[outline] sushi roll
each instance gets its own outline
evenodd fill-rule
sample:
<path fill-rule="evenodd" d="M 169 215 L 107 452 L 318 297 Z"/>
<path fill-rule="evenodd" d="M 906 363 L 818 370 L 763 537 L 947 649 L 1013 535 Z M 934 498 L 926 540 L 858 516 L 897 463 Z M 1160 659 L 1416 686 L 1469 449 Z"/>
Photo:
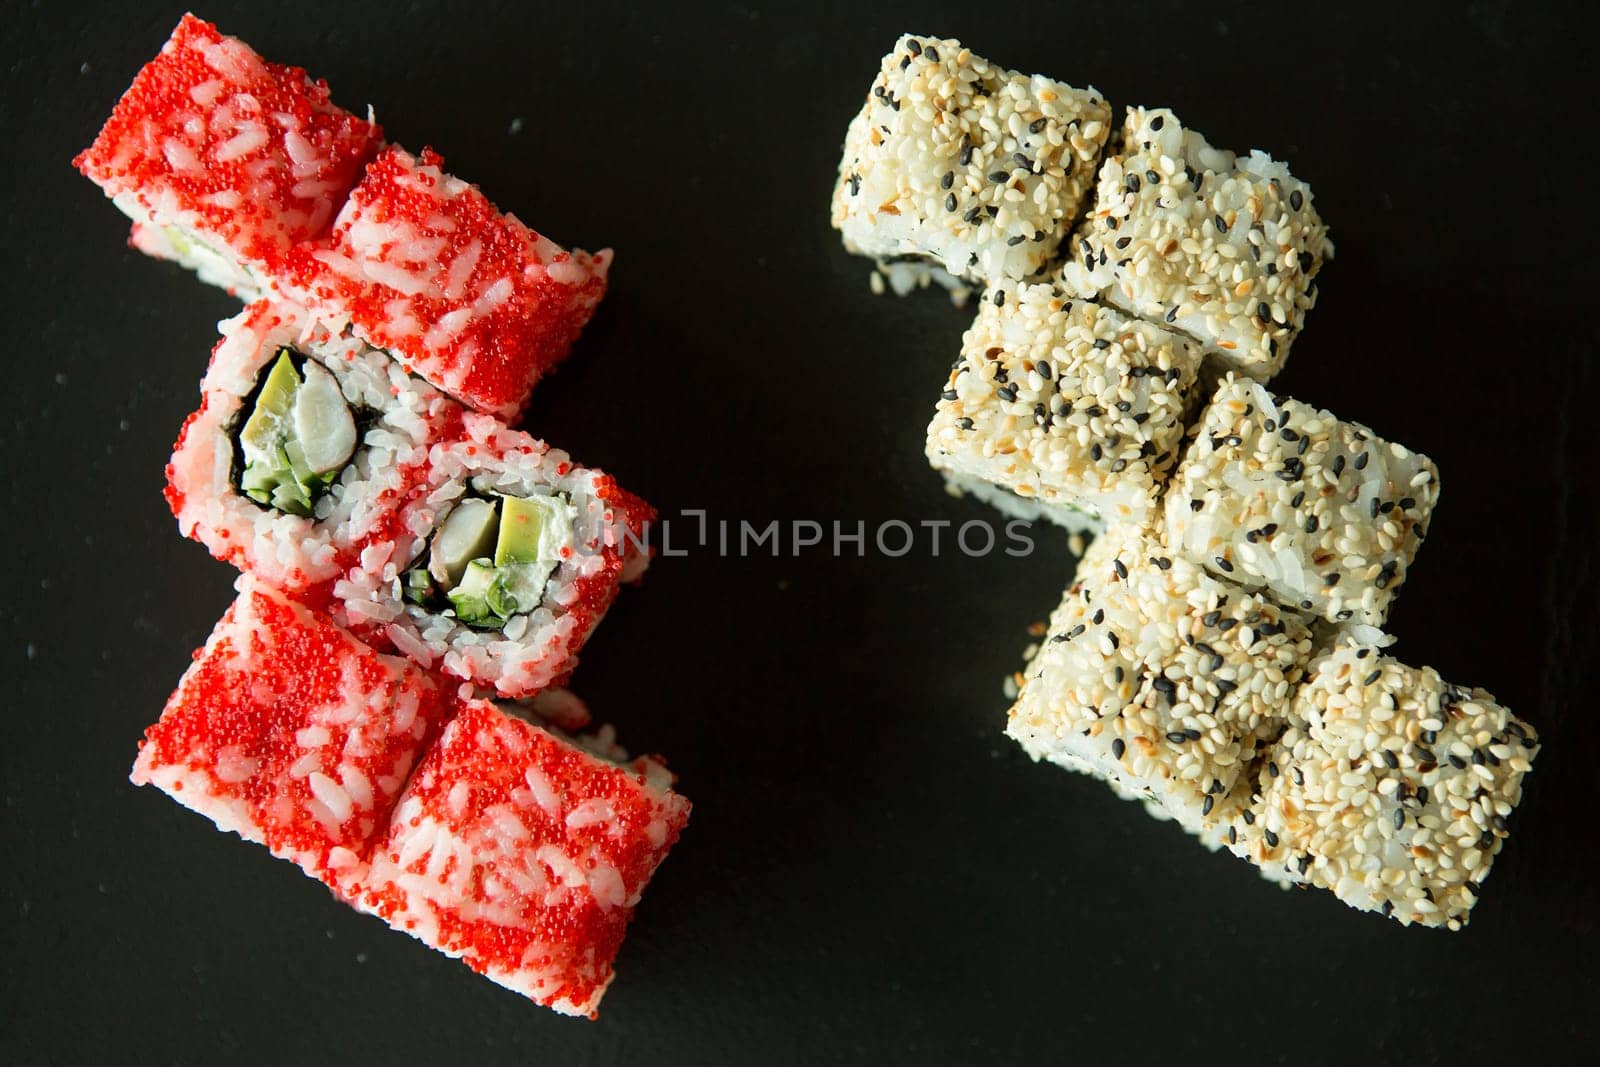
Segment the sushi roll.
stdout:
<path fill-rule="evenodd" d="M 1431 668 L 1412 668 L 1367 645 L 1347 642 L 1317 658 L 1293 703 L 1288 728 L 1271 755 L 1273 772 L 1262 780 L 1259 815 L 1244 854 L 1278 879 L 1329 889 L 1349 907 L 1382 913 L 1402 923 L 1458 929 L 1465 925 L 1493 862 L 1508 834 L 1508 821 L 1521 796 L 1521 784 L 1539 750 L 1538 733 L 1483 690 L 1450 686 Z"/>
<path fill-rule="evenodd" d="M 1203 569 L 1167 554 L 1158 541 L 1141 529 L 1119 525 L 1094 542 L 1080 563 L 1077 576 L 1050 620 L 1048 634 L 1024 672 L 1024 683 L 1008 718 L 1007 732 L 1036 760 L 1044 759 L 1113 783 L 1121 794 L 1149 797 L 1185 829 L 1202 836 L 1215 835 L 1258 751 L 1280 732 L 1291 695 L 1311 655 L 1312 643 L 1306 623 L 1297 615 L 1209 576 Z"/>
<path fill-rule="evenodd" d="M 1110 129 L 1111 109 L 1094 89 L 1081 90 L 1057 81 L 1007 70 L 977 56 L 956 41 L 905 35 L 885 58 L 863 107 L 848 128 L 831 207 L 831 219 L 849 252 L 889 260 L 910 256 L 930 260 L 954 277 L 974 280 L 1029 277 L 1047 264 L 1079 214 Z"/>
<path fill-rule="evenodd" d="M 462 962 L 493 981 L 563 1014 L 594 1016 L 612 977 L 614 961 L 641 893 L 688 821 L 690 803 L 671 790 L 672 775 L 651 758 L 630 761 L 603 737 L 599 755 L 478 699 L 465 703 L 416 772 L 398 804 L 386 839 L 375 853 L 363 904 L 393 927 Z"/>
<path fill-rule="evenodd" d="M 1061 274 L 1073 291 L 1099 297 L 1137 317 L 1170 324 L 1199 340 L 1217 366 L 1264 381 L 1280 371 L 1316 297 L 1315 278 L 1334 250 L 1307 185 L 1292 176 L 1285 165 L 1257 150 L 1244 157 L 1211 146 L 1201 134 L 1186 128 L 1170 110 L 1134 107 L 1126 115 L 1119 145 L 1100 168 L 1094 205 L 1073 239 Z"/>
<path fill-rule="evenodd" d="M 296 249 L 291 266 L 274 279 L 280 291 L 338 329 L 347 322 L 356 335 L 391 354 L 413 372 L 474 409 L 511 419 L 521 411 L 535 382 L 563 359 L 603 295 L 612 252 L 567 251 L 494 207 L 478 188 L 444 172 L 442 158 L 428 150 L 419 157 L 390 145 L 367 168 L 324 240 Z"/>
<path fill-rule="evenodd" d="M 186 420 L 167 470 L 166 497 L 184 535 L 201 542 L 217 557 L 295 594 L 323 590 L 353 565 L 370 542 L 394 536 L 390 525 L 411 493 L 424 483 L 430 444 L 459 432 L 461 408 L 381 353 L 352 338 L 315 327 L 291 307 L 263 299 L 220 325 L 223 333 L 201 385 L 202 405 Z"/>
<path fill-rule="evenodd" d="M 1380 438 L 1368 428 L 1292 399 L 1278 397 L 1254 382 L 1228 375 L 1219 385 L 1173 478 L 1164 501 L 1165 539 L 1172 549 L 1232 582 L 1266 590 L 1283 604 L 1319 615 L 1333 623 L 1381 627 L 1426 531 L 1440 491 L 1437 469 L 1427 457 Z"/>
<path fill-rule="evenodd" d="M 1200 362 L 1199 346 L 1160 327 L 1133 320 L 1108 307 L 1073 297 L 1056 285 L 1000 281 L 988 287 L 927 431 L 926 454 L 955 489 L 996 486 L 1068 527 L 1097 526 L 1106 522 L 1143 524 L 1154 515 L 1161 486 L 1176 460 Z"/>
<path fill-rule="evenodd" d="M 132 245 L 147 254 L 173 260 L 196 271 L 203 280 L 251 300 L 263 294 L 292 245 L 324 235 L 382 139 L 380 128 L 333 105 L 326 83 L 311 80 L 302 69 L 266 62 L 246 45 L 192 15 L 185 15 L 158 56 L 141 70 L 92 145 L 75 159 L 75 167 L 98 185 L 133 222 Z"/>
<path fill-rule="evenodd" d="M 315 613 L 249 576 L 242 576 L 237 600 L 228 608 L 172 695 L 159 721 L 147 730 L 130 777 L 136 785 L 153 785 L 184 806 L 297 865 L 346 899 L 356 899 L 370 854 L 388 830 L 390 813 L 412 768 L 437 735 L 445 718 L 445 701 L 427 676 L 403 660 L 378 654 Z"/>
<path fill-rule="evenodd" d="M 527 697 L 571 674 L 579 649 L 610 606 L 621 583 L 637 578 L 648 564 L 647 526 L 654 512 L 603 472 L 575 465 L 567 454 L 485 415 L 465 413 L 460 437 L 431 446 L 424 483 L 394 520 L 392 540 L 371 543 L 333 591 L 335 617 L 363 637 L 401 651 L 417 662 L 510 698 Z"/>

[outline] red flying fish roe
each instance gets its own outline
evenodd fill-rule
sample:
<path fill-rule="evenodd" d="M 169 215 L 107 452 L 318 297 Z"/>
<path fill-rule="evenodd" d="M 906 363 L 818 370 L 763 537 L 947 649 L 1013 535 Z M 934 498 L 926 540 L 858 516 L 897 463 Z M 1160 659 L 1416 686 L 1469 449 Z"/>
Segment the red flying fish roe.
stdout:
<path fill-rule="evenodd" d="M 192 810 L 289 860 L 348 900 L 355 900 L 372 849 L 388 827 L 390 813 L 411 769 L 437 735 L 449 707 L 430 680 L 402 660 L 378 654 L 335 626 L 247 576 L 239 581 L 240 594 L 199 651 L 157 723 L 147 730 L 130 777 L 135 784 L 152 784 Z"/>
<path fill-rule="evenodd" d="M 349 320 L 363 340 L 392 352 L 407 368 L 472 407 L 507 418 L 519 414 L 534 383 L 563 359 L 604 293 L 611 252 L 567 251 L 494 207 L 478 188 L 442 172 L 442 158 L 426 149 L 419 158 L 390 145 L 367 167 L 326 240 L 294 251 L 291 270 L 277 280 L 281 289 L 331 321 Z"/>
<path fill-rule="evenodd" d="M 75 159 L 75 166 L 131 214 L 141 211 L 163 225 L 178 224 L 260 269 L 275 270 L 291 245 L 323 235 L 382 138 L 380 128 L 333 105 L 325 82 L 311 80 L 303 69 L 266 62 L 240 40 L 222 36 L 215 26 L 186 14 L 158 56 L 142 68 L 92 145 Z"/>
<path fill-rule="evenodd" d="M 394 927 L 465 963 L 490 979 L 564 1014 L 595 1016 L 632 913 L 646 885 L 687 822 L 690 802 L 670 790 L 671 776 L 660 764 L 644 758 L 622 767 L 596 757 L 484 701 L 467 701 L 417 770 L 395 810 L 389 835 L 374 857 L 364 904 Z"/>

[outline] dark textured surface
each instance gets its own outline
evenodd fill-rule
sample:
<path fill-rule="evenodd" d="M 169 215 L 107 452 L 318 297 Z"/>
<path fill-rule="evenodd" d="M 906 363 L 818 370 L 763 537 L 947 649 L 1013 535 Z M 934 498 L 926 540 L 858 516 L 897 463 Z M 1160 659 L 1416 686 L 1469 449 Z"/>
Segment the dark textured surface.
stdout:
<path fill-rule="evenodd" d="M 1542 730 L 1547 746 L 1473 924 L 1461 935 L 1402 929 L 1315 893 L 1283 894 L 1083 779 L 1031 764 L 1003 735 L 1001 680 L 1066 580 L 1072 561 L 1053 538 L 1030 557 L 846 558 L 720 559 L 712 551 L 659 561 L 643 589 L 627 593 L 587 651 L 575 685 L 633 747 L 666 752 L 698 808 L 688 833 L 645 898 L 599 1025 L 555 1018 L 336 903 L 314 882 L 125 778 L 136 741 L 230 596 L 231 571 L 179 537 L 159 495 L 162 466 L 230 299 L 125 248 L 121 216 L 67 166 L 182 9 L 5 4 L 6 304 L 11 336 L 0 443 L 13 545 L 0 617 L 7 697 L 0 761 L 2 1056 L 10 1062 L 537 1062 L 1056 1059 L 1506 1062 L 1521 1048 L 1563 1061 L 1594 1041 L 1596 580 L 1594 242 L 1584 45 L 1594 27 L 1509 4 L 1221 9 L 1202 4 L 1048 5 L 1009 21 L 994 6 L 855 4 L 788 15 L 739 7 L 493 5 L 210 4 L 199 11 L 268 55 L 325 76 L 346 107 L 370 101 L 395 140 L 439 147 L 452 169 L 558 240 L 618 248 L 613 293 L 568 366 L 537 392 L 527 425 L 661 505 L 733 519 L 977 519 L 981 507 L 948 499 L 922 460 L 922 431 L 965 322 L 939 298 L 875 299 L 825 223 L 837 145 L 881 54 L 903 29 L 954 35 L 1004 64 L 1096 84 L 1115 103 L 1167 104 L 1222 145 L 1273 150 L 1314 186 L 1339 248 L 1281 386 L 1430 454 L 1443 470 L 1442 506 L 1394 617 L 1399 656 L 1491 690 Z"/>

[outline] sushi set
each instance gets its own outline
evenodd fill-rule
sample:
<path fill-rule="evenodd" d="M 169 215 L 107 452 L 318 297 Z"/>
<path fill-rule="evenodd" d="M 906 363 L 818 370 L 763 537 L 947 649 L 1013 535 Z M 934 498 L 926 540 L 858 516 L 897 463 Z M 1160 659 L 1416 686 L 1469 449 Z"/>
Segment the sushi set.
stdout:
<path fill-rule="evenodd" d="M 982 293 L 927 430 L 926 455 L 954 495 L 970 494 L 1010 515 L 1058 523 L 1078 541 L 1094 537 L 1013 690 L 1007 732 L 1031 756 L 1098 779 L 1217 850 L 1227 849 L 1282 886 L 1321 886 L 1346 904 L 1411 924 L 1458 929 L 1468 921 L 1539 748 L 1537 732 L 1481 689 L 1457 686 L 1389 655 L 1388 613 L 1424 540 L 1438 499 L 1439 475 L 1429 458 L 1328 411 L 1269 391 L 1316 301 L 1315 278 L 1335 252 L 1308 186 L 1265 153 L 1219 150 L 1167 108 L 1129 107 L 1119 127 L 1099 92 L 1001 68 L 951 40 L 904 35 L 888 55 L 846 134 L 830 214 L 847 250 L 874 259 L 873 290 L 903 293 L 935 282 L 957 297 Z"/>
<path fill-rule="evenodd" d="M 685 826 L 690 808 L 659 759 L 630 759 L 605 726 L 591 734 L 585 704 L 564 688 L 582 647 L 620 591 L 648 567 L 651 508 L 608 475 L 513 427 L 535 383 L 565 357 L 604 294 L 611 254 L 562 249 L 444 169 L 440 156 L 387 143 L 375 122 L 336 107 L 324 82 L 272 62 L 190 14 L 137 76 L 77 166 L 132 220 L 130 243 L 242 298 L 246 308 L 225 322 L 166 473 L 166 498 L 182 532 L 240 570 L 236 596 L 141 744 L 131 775 L 324 882 L 337 897 L 558 1013 L 594 1016 L 639 896 Z"/>

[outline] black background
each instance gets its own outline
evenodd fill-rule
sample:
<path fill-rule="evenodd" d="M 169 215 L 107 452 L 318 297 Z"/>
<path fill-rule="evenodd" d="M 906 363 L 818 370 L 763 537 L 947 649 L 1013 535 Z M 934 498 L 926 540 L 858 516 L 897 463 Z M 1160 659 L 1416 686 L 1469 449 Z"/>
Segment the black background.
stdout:
<path fill-rule="evenodd" d="M 307 66 L 352 110 L 372 102 L 391 139 L 441 149 L 451 169 L 558 241 L 618 249 L 611 294 L 567 366 L 537 391 L 526 425 L 674 513 L 697 507 L 733 521 L 985 519 L 983 507 L 947 498 L 922 457 L 922 432 L 967 318 L 939 297 L 875 298 L 825 222 L 838 145 L 881 56 L 902 30 L 951 35 L 1007 65 L 1098 86 L 1114 103 L 1168 104 L 1222 146 L 1268 148 L 1312 184 L 1339 249 L 1280 386 L 1433 456 L 1443 471 L 1443 504 L 1392 621 L 1402 658 L 1490 690 L 1539 727 L 1547 741 L 1507 848 L 1466 933 L 1403 929 L 1316 893 L 1281 893 L 1086 780 L 1032 764 L 1003 735 L 1003 679 L 1070 574 L 1071 557 L 1053 536 L 1027 559 L 917 550 L 905 558 L 661 558 L 590 643 L 574 685 L 633 748 L 666 753 L 697 808 L 689 830 L 644 899 L 599 1024 L 556 1018 L 335 902 L 295 870 L 125 779 L 138 738 L 230 597 L 231 571 L 179 536 L 159 494 L 163 464 L 231 299 L 126 249 L 122 217 L 68 166 L 182 11 L 111 3 L 4 5 L 5 414 L 0 426 L 8 523 L 3 611 L 3 1058 L 17 1062 L 530 1062 L 1071 1059 L 1473 1062 L 1529 1050 L 1559 1061 L 1593 1045 L 1596 981 L 1594 412 L 1596 408 L 1592 24 L 1507 2 L 1441 6 L 852 4 L 831 8 L 213 2 L 199 11 L 271 58 Z"/>

